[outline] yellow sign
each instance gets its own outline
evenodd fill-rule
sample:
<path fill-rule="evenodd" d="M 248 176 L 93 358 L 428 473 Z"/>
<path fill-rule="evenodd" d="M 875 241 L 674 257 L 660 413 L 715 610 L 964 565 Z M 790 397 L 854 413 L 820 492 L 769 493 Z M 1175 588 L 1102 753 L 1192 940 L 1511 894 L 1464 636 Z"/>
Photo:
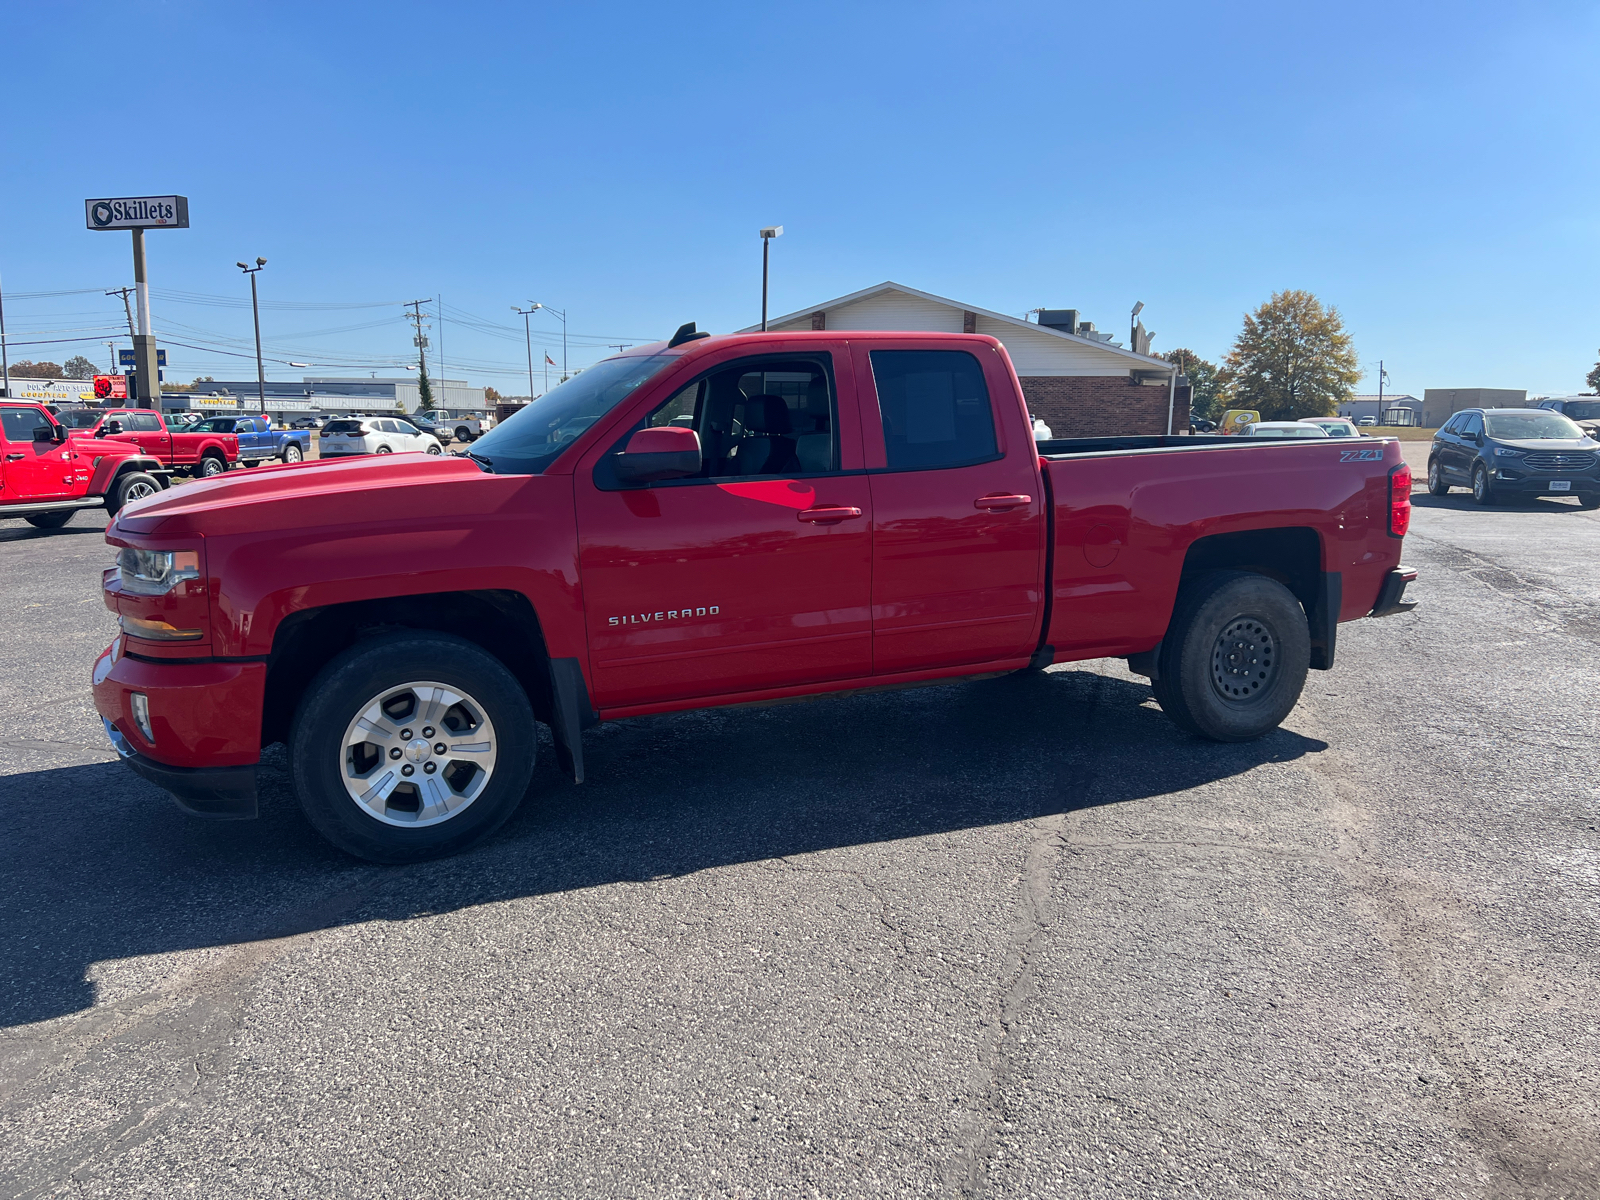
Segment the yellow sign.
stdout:
<path fill-rule="evenodd" d="M 1246 426 L 1260 421 L 1260 415 L 1258 411 L 1252 410 L 1238 410 L 1230 409 L 1223 414 L 1218 424 L 1218 432 L 1224 434 L 1240 434 Z"/>

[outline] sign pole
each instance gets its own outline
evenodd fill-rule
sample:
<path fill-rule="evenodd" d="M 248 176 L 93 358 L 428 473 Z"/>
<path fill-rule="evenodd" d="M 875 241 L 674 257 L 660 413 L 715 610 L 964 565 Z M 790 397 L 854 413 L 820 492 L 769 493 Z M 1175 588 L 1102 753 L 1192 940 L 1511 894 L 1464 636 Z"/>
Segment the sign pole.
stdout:
<path fill-rule="evenodd" d="M 156 409 L 160 408 L 160 389 L 154 337 L 151 328 L 147 269 L 143 228 L 133 228 L 131 232 L 132 238 L 139 332 L 134 336 L 135 370 L 139 395 L 138 407 Z"/>
<path fill-rule="evenodd" d="M 0 395 L 9 398 L 10 391 L 9 376 L 9 368 L 6 344 L 3 309 L 3 288 L 0 288 Z"/>

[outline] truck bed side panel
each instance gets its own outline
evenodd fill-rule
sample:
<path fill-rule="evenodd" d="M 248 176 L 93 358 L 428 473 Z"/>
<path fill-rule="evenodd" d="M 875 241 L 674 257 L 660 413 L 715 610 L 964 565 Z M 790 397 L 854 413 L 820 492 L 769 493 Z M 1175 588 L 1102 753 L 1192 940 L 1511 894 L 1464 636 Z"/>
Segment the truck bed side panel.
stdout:
<path fill-rule="evenodd" d="M 1400 462 L 1398 442 L 1385 442 L 1379 460 L 1344 461 L 1350 442 L 1316 442 L 1074 455 L 1045 459 L 1056 504 L 1052 619 L 1047 639 L 1060 659 L 1129 654 L 1151 648 L 1163 635 L 1174 604 L 1187 550 L 1201 537 L 1252 530 L 1299 527 L 1312 530 L 1319 539 L 1323 570 L 1343 574 L 1343 621 L 1370 611 L 1385 572 L 1398 563 L 1400 542 L 1386 533 L 1388 469 Z"/>

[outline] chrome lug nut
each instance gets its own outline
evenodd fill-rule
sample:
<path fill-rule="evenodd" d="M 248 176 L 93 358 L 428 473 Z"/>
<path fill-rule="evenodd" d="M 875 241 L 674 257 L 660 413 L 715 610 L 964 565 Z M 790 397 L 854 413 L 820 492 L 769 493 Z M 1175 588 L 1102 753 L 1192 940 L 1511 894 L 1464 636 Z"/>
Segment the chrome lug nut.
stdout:
<path fill-rule="evenodd" d="M 430 760 L 423 767 L 425 773 L 430 775 L 436 772 L 437 768 L 437 764 Z"/>
<path fill-rule="evenodd" d="M 424 727 L 421 736 L 425 738 L 431 738 L 434 736 L 435 730 L 431 727 Z"/>
<path fill-rule="evenodd" d="M 401 740 L 408 741 L 412 739 L 414 733 L 409 729 L 401 729 L 400 736 Z"/>
<path fill-rule="evenodd" d="M 399 759 L 402 755 L 403 751 L 399 747 L 390 748 L 389 755 L 391 759 Z"/>
<path fill-rule="evenodd" d="M 401 768 L 402 775 L 408 777 L 414 774 L 414 766 L 407 764 Z"/>
<path fill-rule="evenodd" d="M 433 748 L 434 753 L 438 755 L 443 755 L 447 753 L 448 748 L 446 744 L 442 742 L 435 744 Z"/>

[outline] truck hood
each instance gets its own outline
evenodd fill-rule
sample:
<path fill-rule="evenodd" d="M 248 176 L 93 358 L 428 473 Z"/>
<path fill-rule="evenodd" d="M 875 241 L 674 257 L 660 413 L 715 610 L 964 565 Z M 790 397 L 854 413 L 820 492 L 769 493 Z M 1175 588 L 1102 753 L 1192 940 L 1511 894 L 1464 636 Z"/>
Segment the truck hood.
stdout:
<path fill-rule="evenodd" d="M 1528 452 L 1559 452 L 1594 451 L 1600 448 L 1594 440 L 1588 438 L 1578 439 L 1514 439 L 1494 438 L 1493 441 L 1505 446 Z"/>
<path fill-rule="evenodd" d="M 70 433 L 66 444 L 73 450 L 81 454 L 104 456 L 109 454 L 119 456 L 139 456 L 144 454 L 142 448 L 135 443 L 124 440 L 97 437 L 86 433 Z"/>
<path fill-rule="evenodd" d="M 123 508 L 108 533 L 216 536 L 283 529 L 309 530 L 410 517 L 421 520 L 493 511 L 521 486 L 526 477 L 489 476 L 466 458 L 410 453 L 259 468 L 185 484 Z"/>

